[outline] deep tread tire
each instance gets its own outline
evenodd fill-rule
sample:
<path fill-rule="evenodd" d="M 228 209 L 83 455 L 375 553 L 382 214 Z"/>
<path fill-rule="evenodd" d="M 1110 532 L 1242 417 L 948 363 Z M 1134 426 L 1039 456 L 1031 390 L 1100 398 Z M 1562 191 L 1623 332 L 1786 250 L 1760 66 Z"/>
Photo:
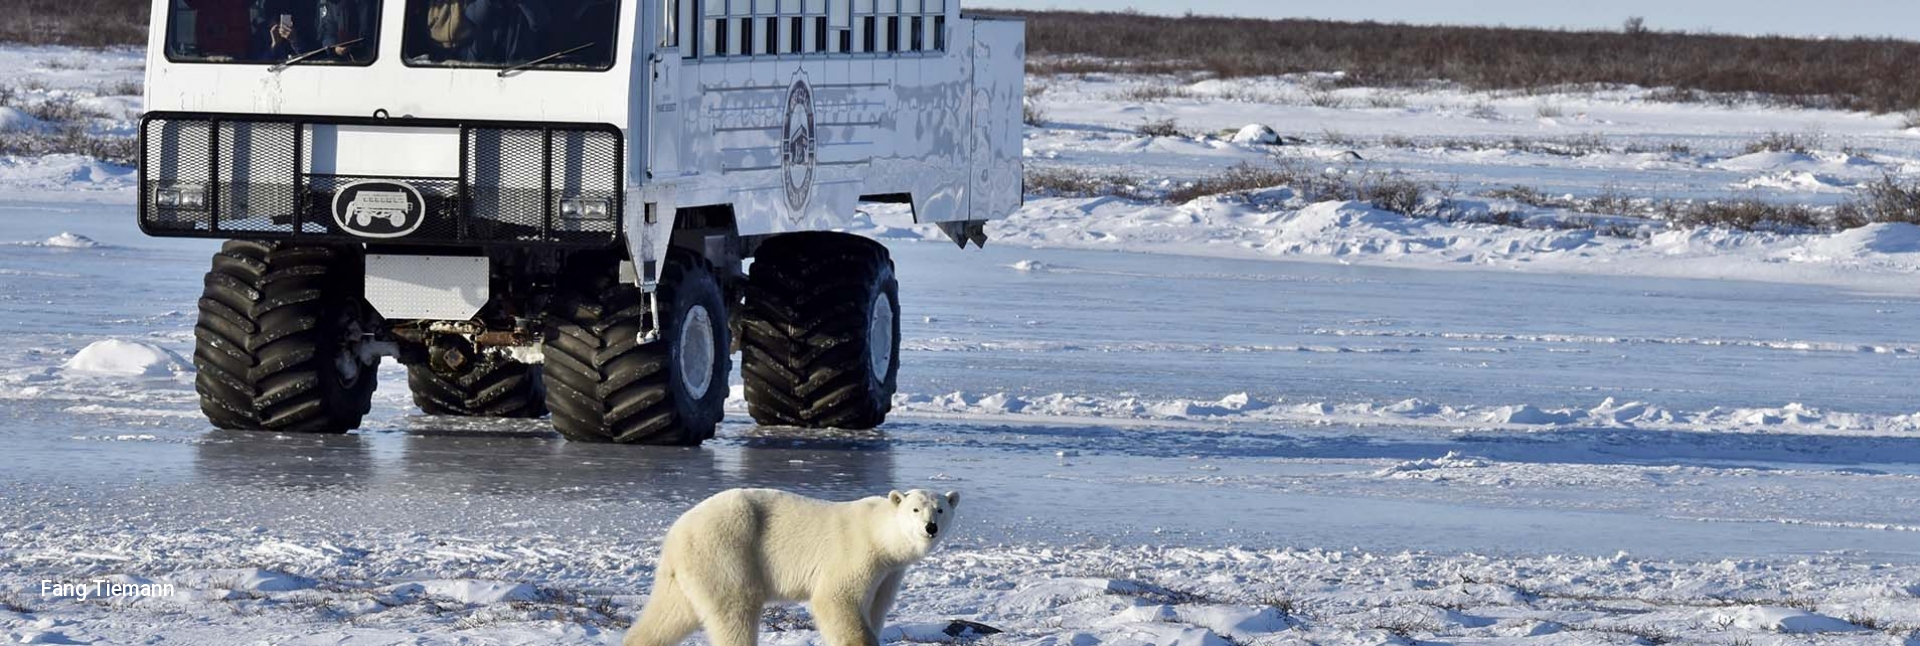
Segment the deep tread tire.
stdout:
<path fill-rule="evenodd" d="M 742 319 L 742 371 L 749 412 L 759 424 L 861 430 L 881 425 L 890 411 L 899 367 L 899 303 L 893 263 L 885 246 L 858 236 L 825 232 L 788 234 L 771 238 L 760 246 L 751 269 Z M 886 296 L 893 329 L 883 348 L 872 348 L 870 326 L 881 295 Z M 870 352 L 886 351 L 885 370 L 876 370 Z"/>
<path fill-rule="evenodd" d="M 443 374 L 424 364 L 408 366 L 408 381 L 415 404 L 423 412 L 430 415 L 505 418 L 537 418 L 546 413 L 540 366 L 519 363 L 500 357 L 485 357 L 475 360 L 471 367 L 461 374 Z"/>
<path fill-rule="evenodd" d="M 665 264 L 656 298 L 663 309 L 661 339 L 644 345 L 637 342 L 646 320 L 647 298 L 638 288 L 608 280 L 560 298 L 548 314 L 544 340 L 546 401 L 555 430 L 571 441 L 690 446 L 711 438 L 723 416 L 731 361 L 726 307 L 719 284 L 705 261 L 687 254 L 674 253 Z M 695 305 L 706 309 L 713 351 L 706 391 L 697 397 L 682 379 L 680 364 L 680 329 Z"/>
<path fill-rule="evenodd" d="M 238 240 L 224 243 L 205 278 L 195 335 L 195 383 L 203 412 L 212 424 L 223 429 L 307 433 L 341 433 L 358 427 L 370 406 L 378 366 L 344 357 L 350 339 L 368 310 L 362 297 L 363 257 L 359 249 Z"/>

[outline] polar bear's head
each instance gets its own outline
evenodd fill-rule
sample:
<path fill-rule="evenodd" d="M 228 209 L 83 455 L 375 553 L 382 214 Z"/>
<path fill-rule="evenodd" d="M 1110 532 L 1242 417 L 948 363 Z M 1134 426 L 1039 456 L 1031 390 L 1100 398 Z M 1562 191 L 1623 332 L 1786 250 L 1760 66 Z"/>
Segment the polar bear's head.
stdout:
<path fill-rule="evenodd" d="M 923 553 L 931 549 L 938 540 L 950 533 L 959 497 L 957 492 L 937 493 L 920 488 L 903 492 L 897 490 L 890 492 L 888 498 L 893 507 L 893 519 L 897 529 L 908 538 L 909 544 L 919 549 Z"/>

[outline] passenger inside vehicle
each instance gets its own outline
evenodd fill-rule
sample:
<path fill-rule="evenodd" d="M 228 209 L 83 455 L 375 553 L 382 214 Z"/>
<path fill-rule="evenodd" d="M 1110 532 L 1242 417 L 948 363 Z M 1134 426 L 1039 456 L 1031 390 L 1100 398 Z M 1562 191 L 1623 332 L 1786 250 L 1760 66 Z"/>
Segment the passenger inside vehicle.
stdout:
<path fill-rule="evenodd" d="M 618 5 L 610 0 L 409 0 L 406 57 L 410 65 L 504 67 L 524 64 L 552 56 L 537 67 L 563 69 L 605 68 L 611 64 L 612 42 L 617 32 Z"/>
<path fill-rule="evenodd" d="M 170 7 L 167 56 L 181 61 L 272 64 L 307 55 L 303 62 L 334 63 L 370 63 L 377 49 L 379 0 L 172 0 Z"/>

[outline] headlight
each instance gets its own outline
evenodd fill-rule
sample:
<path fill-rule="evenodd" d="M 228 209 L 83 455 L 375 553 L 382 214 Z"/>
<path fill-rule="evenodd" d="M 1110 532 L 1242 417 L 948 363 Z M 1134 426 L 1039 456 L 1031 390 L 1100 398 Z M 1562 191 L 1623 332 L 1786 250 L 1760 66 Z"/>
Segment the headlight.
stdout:
<path fill-rule="evenodd" d="M 560 200 L 560 216 L 567 219 L 586 220 L 605 220 L 611 218 L 611 205 L 610 200 L 598 198 L 571 198 Z"/>
<path fill-rule="evenodd" d="M 157 206 L 165 208 L 196 209 L 205 208 L 206 204 L 205 192 L 202 188 L 187 186 L 161 188 L 156 193 L 155 199 Z"/>

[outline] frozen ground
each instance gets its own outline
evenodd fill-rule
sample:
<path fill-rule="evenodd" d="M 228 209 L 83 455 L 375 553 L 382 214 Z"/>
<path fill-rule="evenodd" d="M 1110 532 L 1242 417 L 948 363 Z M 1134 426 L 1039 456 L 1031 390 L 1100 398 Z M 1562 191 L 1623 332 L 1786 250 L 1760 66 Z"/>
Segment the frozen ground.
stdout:
<path fill-rule="evenodd" d="M 476 424 L 414 416 L 392 370 L 367 430 L 335 439 L 209 432 L 196 415 L 189 380 L 190 309 L 208 244 L 140 238 L 123 207 L 0 205 L 0 293 L 12 322 L 0 336 L 0 386 L 9 469 L 0 474 L 0 587 L 15 610 L 0 613 L 9 635 L 90 643 L 608 643 L 641 599 L 663 525 L 692 501 L 728 485 L 767 485 L 844 498 L 909 485 L 967 491 L 964 533 L 914 577 L 897 618 L 919 640 L 958 617 L 1006 629 L 1007 644 L 1452 643 L 1901 643 L 1920 622 L 1920 433 L 1909 391 L 1920 379 L 1920 341 L 1906 324 L 1920 302 L 1818 287 L 1498 272 L 1459 272 L 1008 248 L 964 254 L 934 243 L 895 243 L 910 309 L 900 417 L 883 432 L 821 438 L 733 423 L 700 451 L 569 446 L 532 424 Z M 41 597 L 38 581 L 94 578 L 175 583 L 176 597 L 126 602 Z M 801 613 L 769 617 L 772 643 L 817 641 Z"/>
<path fill-rule="evenodd" d="M 1531 248 L 1526 237 L 1567 233 L 1396 221 L 1351 205 L 1170 207 L 1101 200 L 1040 200 L 995 231 L 1013 243 L 963 254 L 915 229 L 875 225 L 865 231 L 893 240 L 907 313 L 900 413 L 883 432 L 818 436 L 732 422 L 700 450 L 565 445 L 534 423 L 478 423 L 416 416 L 391 365 L 365 431 L 336 438 L 210 432 L 197 415 L 191 385 L 192 304 L 211 244 L 142 238 L 133 225 L 124 170 L 59 158 L 0 161 L 0 520 L 0 637 L 25 643 L 304 644 L 611 644 L 644 597 L 659 535 L 677 512 L 721 487 L 760 484 L 842 499 L 911 486 L 964 490 L 961 533 L 912 576 L 886 641 L 942 641 L 950 619 L 968 619 L 1006 630 L 986 643 L 1042 646 L 1300 644 L 1920 644 L 1920 344 L 1916 254 L 1898 226 L 1824 237 L 1675 232 L 1708 241 L 1684 253 L 1604 239 Z M 1060 148 L 1048 161 L 1187 178 L 1205 173 L 1193 140 L 1145 142 L 1174 152 L 1126 155 L 1082 134 L 1124 123 L 1134 112 L 1053 89 L 1055 127 L 1031 132 L 1030 149 Z M 1913 153 L 1908 137 L 1873 119 L 1840 114 L 1729 110 L 1617 131 L 1623 140 L 1659 141 L 1665 126 L 1728 141 L 1804 119 L 1890 159 Z M 1526 122 L 1460 119 L 1420 103 L 1479 100 L 1415 94 L 1400 114 L 1357 107 L 1320 116 L 1353 133 L 1459 127 L 1463 136 L 1506 137 Z M 1679 187 L 1630 169 L 1555 158 L 1482 167 L 1449 152 L 1383 151 L 1475 173 L 1570 177 L 1597 191 L 1612 177 L 1653 193 Z M 1208 128 L 1308 118 L 1321 108 L 1152 104 Z M 174 584 L 171 597 L 105 600 L 41 595 L 41 580 Z M 770 644 L 821 643 L 802 610 L 767 615 Z M 1654 109 L 1625 98 L 1596 99 L 1588 114 Z M 1244 244 L 1285 235 L 1303 247 Z M 1222 161 L 1266 152 L 1222 147 Z M 1405 238 L 1442 240 L 1409 253 Z M 29 63 L 46 52 L 0 51 Z M 1791 249 L 1829 249 L 1797 261 Z"/>

